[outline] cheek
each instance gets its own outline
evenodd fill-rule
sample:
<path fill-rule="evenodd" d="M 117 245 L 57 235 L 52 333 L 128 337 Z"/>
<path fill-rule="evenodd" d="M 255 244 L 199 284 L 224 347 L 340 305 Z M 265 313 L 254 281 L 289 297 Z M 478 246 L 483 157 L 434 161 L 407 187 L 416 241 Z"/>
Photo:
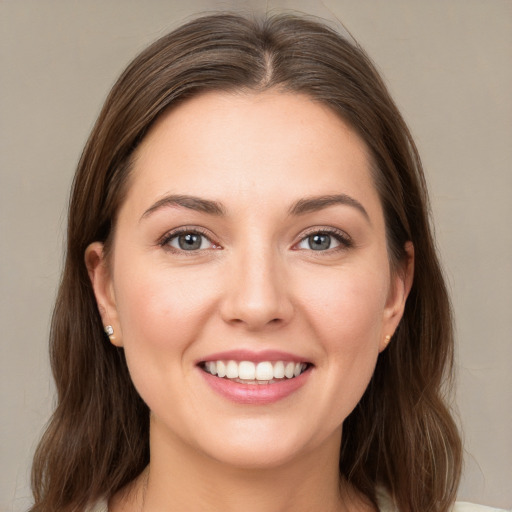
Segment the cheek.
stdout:
<path fill-rule="evenodd" d="M 388 273 L 383 269 L 379 272 L 366 269 L 355 269 L 347 267 L 333 275 L 317 276 L 315 280 L 309 283 L 303 282 L 301 295 L 304 299 L 301 306 L 308 316 L 309 322 L 314 327 L 329 346 L 329 351 L 341 351 L 355 354 L 361 350 L 369 343 L 373 341 L 378 342 L 380 334 L 388 290 Z M 314 286 L 309 285 L 313 282 Z"/>
<path fill-rule="evenodd" d="M 129 274 L 131 278 L 120 284 L 118 288 L 120 300 L 118 306 L 119 319 L 122 327 L 124 350 L 128 368 L 133 383 L 137 391 L 149 408 L 165 418 L 165 423 L 179 429 L 181 424 L 179 420 L 185 414 L 199 415 L 201 411 L 193 409 L 195 402 L 189 394 L 183 392 L 186 388 L 185 384 L 192 375 L 194 367 L 188 351 L 198 337 L 201 327 L 205 323 L 211 298 L 206 290 L 195 282 L 182 278 L 182 273 L 164 271 L 155 267 L 150 271 L 133 271 Z M 181 433 L 186 436 L 186 429 Z"/>
<path fill-rule="evenodd" d="M 193 344 L 212 306 L 214 286 L 200 279 L 195 279 L 185 272 L 178 272 L 156 265 L 150 266 L 136 265 L 132 259 L 129 272 L 124 270 L 121 260 L 117 266 L 119 279 L 115 281 L 115 290 L 117 301 L 117 308 L 126 358 L 132 378 L 141 395 L 145 394 L 141 387 L 149 389 L 158 384 L 159 379 L 167 380 L 181 370 L 183 359 L 189 346 Z"/>
<path fill-rule="evenodd" d="M 202 279 L 198 272 L 191 274 L 185 271 L 170 268 L 164 264 L 157 263 L 152 265 L 143 264 L 137 265 L 137 261 L 124 262 L 120 260 L 117 266 L 119 279 L 115 279 L 115 285 L 116 305 L 123 331 L 123 339 L 127 342 L 134 338 L 156 342 L 160 339 L 165 340 L 175 337 L 179 331 L 180 338 L 186 338 L 185 333 L 194 328 L 198 324 L 193 319 L 201 315 L 211 298 L 213 287 L 211 283 Z"/>
<path fill-rule="evenodd" d="M 330 411 L 330 428 L 335 428 L 347 417 L 360 400 L 372 376 L 378 356 L 384 310 L 387 294 L 386 273 L 355 272 L 346 270 L 347 272 L 340 271 L 337 279 L 328 279 L 309 290 L 307 297 L 302 306 L 308 317 L 308 324 L 313 331 L 312 335 L 318 340 L 322 354 L 320 360 L 321 370 L 327 376 L 326 381 L 325 392 L 320 399 L 325 410 Z"/>

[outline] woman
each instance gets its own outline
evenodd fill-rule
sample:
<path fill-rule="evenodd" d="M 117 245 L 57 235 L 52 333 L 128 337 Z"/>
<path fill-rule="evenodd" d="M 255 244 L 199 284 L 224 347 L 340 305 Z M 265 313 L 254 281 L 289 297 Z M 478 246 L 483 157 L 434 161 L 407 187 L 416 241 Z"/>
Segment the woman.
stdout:
<path fill-rule="evenodd" d="M 121 511 L 203 510 L 444 511 L 452 509 L 460 473 L 461 453 L 459 433 L 441 396 L 451 370 L 453 343 L 449 302 L 429 229 L 426 192 L 420 161 L 409 132 L 365 52 L 319 23 L 284 15 L 258 22 L 232 15 L 215 15 L 195 20 L 156 42 L 132 62 L 112 90 L 83 153 L 75 179 L 70 206 L 67 258 L 52 325 L 52 363 L 58 391 L 58 407 L 36 454 L 33 469 L 34 511 L 98 510 Z"/>

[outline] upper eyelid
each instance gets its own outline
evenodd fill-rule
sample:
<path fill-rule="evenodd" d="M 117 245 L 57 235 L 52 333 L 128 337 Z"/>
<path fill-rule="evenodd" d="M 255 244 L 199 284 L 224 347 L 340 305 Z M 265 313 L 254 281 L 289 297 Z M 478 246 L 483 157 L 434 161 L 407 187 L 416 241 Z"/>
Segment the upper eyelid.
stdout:
<path fill-rule="evenodd" d="M 159 238 L 158 243 L 160 245 L 164 245 L 168 243 L 172 239 L 182 234 L 189 233 L 196 233 L 208 239 L 210 243 L 214 244 L 216 243 L 211 235 L 203 228 L 195 226 L 194 227 L 182 226 L 184 227 L 175 228 L 167 232 Z"/>
<path fill-rule="evenodd" d="M 333 254 L 338 252 L 341 250 L 345 250 L 353 247 L 354 245 L 353 239 L 345 231 L 338 228 L 330 227 L 314 227 L 301 233 L 300 238 L 292 244 L 291 250 L 308 250 L 306 249 L 299 249 L 297 246 L 303 242 L 309 237 L 316 234 L 324 234 L 335 237 L 337 240 L 340 246 L 320 251 L 312 251 L 316 253 L 316 257 L 322 254 Z"/>
<path fill-rule="evenodd" d="M 305 238 L 314 234 L 321 233 L 332 235 L 337 235 L 344 239 L 348 241 L 352 241 L 352 237 L 345 231 L 341 229 L 332 227 L 312 227 L 302 232 L 299 236 L 300 236 L 299 241 L 303 240 Z"/>
<path fill-rule="evenodd" d="M 210 232 L 204 228 L 197 226 L 184 226 L 172 229 L 159 238 L 158 245 L 164 245 L 177 236 L 186 233 L 196 233 L 207 238 L 210 243 L 220 246 L 214 239 L 214 238 Z M 300 235 L 296 239 L 296 241 L 291 245 L 294 246 L 308 237 L 314 234 L 321 233 L 337 236 L 345 241 L 345 242 L 352 243 L 352 237 L 345 231 L 338 228 L 323 226 L 314 226 L 302 231 Z"/>

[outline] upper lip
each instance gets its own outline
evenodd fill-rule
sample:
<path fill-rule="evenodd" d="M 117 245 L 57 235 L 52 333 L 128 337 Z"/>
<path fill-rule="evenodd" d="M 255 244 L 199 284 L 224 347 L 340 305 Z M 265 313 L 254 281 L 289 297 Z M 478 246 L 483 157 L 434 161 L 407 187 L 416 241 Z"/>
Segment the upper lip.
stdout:
<path fill-rule="evenodd" d="M 263 362 L 264 361 L 274 362 L 281 361 L 301 363 L 311 363 L 308 359 L 298 355 L 282 351 L 274 350 L 253 351 L 244 349 L 239 349 L 237 350 L 233 350 L 214 353 L 208 355 L 198 360 L 197 364 L 209 361 L 217 361 L 222 360 L 227 361 L 231 360 L 240 362 L 241 361 Z"/>

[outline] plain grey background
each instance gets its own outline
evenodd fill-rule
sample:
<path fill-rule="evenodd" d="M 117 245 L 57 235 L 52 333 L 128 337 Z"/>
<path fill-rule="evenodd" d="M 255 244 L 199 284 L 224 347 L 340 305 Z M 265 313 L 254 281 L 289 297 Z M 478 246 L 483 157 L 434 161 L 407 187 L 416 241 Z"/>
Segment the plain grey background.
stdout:
<path fill-rule="evenodd" d="M 291 9 L 321 16 L 339 25 L 341 21 L 375 60 L 413 133 L 423 158 L 431 195 L 437 239 L 452 295 L 457 324 L 458 364 L 457 404 L 466 444 L 465 468 L 459 499 L 508 508 L 512 507 L 512 228 L 512 0 L 307 0 L 281 1 L 147 0 L 0 0 L 0 262 L 1 340 L 0 371 L 2 420 L 0 427 L 0 511 L 22 511 L 31 504 L 28 482 L 32 452 L 52 409 L 53 391 L 47 356 L 48 327 L 62 262 L 68 190 L 79 155 L 107 92 L 128 61 L 147 45 L 197 12 L 221 9 L 263 12 Z"/>

